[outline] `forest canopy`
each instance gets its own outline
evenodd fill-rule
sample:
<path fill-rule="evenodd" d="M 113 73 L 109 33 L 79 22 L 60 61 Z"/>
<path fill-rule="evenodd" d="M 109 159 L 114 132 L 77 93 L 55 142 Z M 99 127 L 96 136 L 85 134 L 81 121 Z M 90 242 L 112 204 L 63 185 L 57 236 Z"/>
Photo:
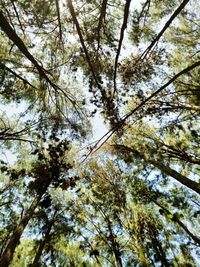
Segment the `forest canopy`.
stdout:
<path fill-rule="evenodd" d="M 200 4 L 199 0 L 125 0 L 53 0 L 0 0 L 0 221 L 0 267 L 82 267 L 175 266 L 200 266 L 200 198 Z M 97 133 L 93 130 L 101 122 L 98 131 L 102 138 L 96 139 Z"/>

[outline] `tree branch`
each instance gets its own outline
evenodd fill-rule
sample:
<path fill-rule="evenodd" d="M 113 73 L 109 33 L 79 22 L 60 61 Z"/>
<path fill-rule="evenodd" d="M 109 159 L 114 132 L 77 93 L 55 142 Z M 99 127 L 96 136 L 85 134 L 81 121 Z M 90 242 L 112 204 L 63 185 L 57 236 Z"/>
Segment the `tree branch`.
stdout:
<path fill-rule="evenodd" d="M 117 145 L 111 145 L 111 147 L 113 147 L 122 153 L 128 153 L 126 152 L 132 153 L 132 154 L 137 156 L 142 159 L 146 162 L 151 164 L 158 169 L 163 173 L 167 175 L 172 177 L 183 185 L 189 188 L 195 192 L 199 194 L 200 194 L 200 184 L 188 178 L 175 170 L 164 164 L 160 161 L 150 158 L 146 157 L 146 155 L 140 151 L 134 148 L 128 147 L 124 145 L 120 145 L 116 144 Z"/>
<path fill-rule="evenodd" d="M 38 71 L 39 74 L 42 79 L 46 80 L 48 84 L 54 88 L 54 90 L 61 91 L 63 94 L 64 92 L 65 91 L 52 82 L 46 74 L 44 68 L 40 65 L 39 65 L 37 61 L 33 56 L 28 50 L 21 38 L 17 35 L 14 29 L 12 28 L 3 14 L 3 13 L 0 9 L 0 26 L 5 34 L 6 34 L 9 38 L 19 49 L 31 63 L 35 66 Z M 65 93 L 65 95 L 70 102 L 74 105 L 75 105 L 75 100 L 73 99 Z"/>
<path fill-rule="evenodd" d="M 120 37 L 117 51 L 115 59 L 114 72 L 114 90 L 112 98 L 116 92 L 117 88 L 116 84 L 117 74 L 117 69 L 118 61 L 120 53 L 123 40 L 124 36 L 125 29 L 127 28 L 127 24 L 129 12 L 130 4 L 131 0 L 126 0 L 126 2 L 124 10 L 124 16 L 123 23 L 121 29 Z"/>
<path fill-rule="evenodd" d="M 90 70 L 97 86 L 100 90 L 101 89 L 101 85 L 99 83 L 93 68 L 92 62 L 91 61 L 86 47 L 84 41 L 83 35 L 82 35 L 80 26 L 76 16 L 74 8 L 71 0 L 67 0 L 67 5 L 69 9 L 70 13 L 72 17 L 72 19 L 76 27 L 77 32 L 82 46 L 83 50 L 85 54 L 86 60 L 88 64 Z"/>
<path fill-rule="evenodd" d="M 97 51 L 99 50 L 100 44 L 100 33 L 103 19 L 105 18 L 106 13 L 106 9 L 108 0 L 103 0 L 102 5 L 100 17 L 99 16 L 99 21 L 97 31 L 98 32 L 97 35 L 98 36 L 97 39 L 98 44 Z"/>
<path fill-rule="evenodd" d="M 28 84 L 30 86 L 35 89 L 38 89 L 30 83 L 25 79 L 15 72 L 6 66 L 0 63 L 0 65 L 1 69 L 5 69 L 9 72 L 11 73 L 17 78 L 23 81 L 25 83 L 23 84 Z"/>
<path fill-rule="evenodd" d="M 147 55 L 154 46 L 157 43 L 164 33 L 168 28 L 173 21 L 179 14 L 187 4 L 190 1 L 188 0 L 184 0 L 180 5 L 174 12 L 169 19 L 165 24 L 163 28 L 162 29 L 151 43 L 142 54 L 142 56 L 141 54 L 139 61 L 140 59 L 144 60 L 145 59 Z"/>
<path fill-rule="evenodd" d="M 130 117 L 146 104 L 147 102 L 157 95 L 181 76 L 182 75 L 187 73 L 188 72 L 189 72 L 195 68 L 200 66 L 200 61 L 197 61 L 188 67 L 184 69 L 175 75 L 166 83 L 157 90 L 143 101 L 135 108 L 124 116 L 118 123 L 117 125 L 112 128 L 97 141 L 93 148 L 85 158 L 82 162 L 86 160 L 90 155 L 94 153 L 104 145 L 113 134 L 123 127 L 128 118 Z"/>
<path fill-rule="evenodd" d="M 55 0 L 56 6 L 57 16 L 58 20 L 59 32 L 59 38 L 61 42 L 62 40 L 62 30 L 61 21 L 60 14 L 59 1 L 57 0 Z"/>
<path fill-rule="evenodd" d="M 14 1 L 12 0 L 11 1 L 11 2 L 13 6 L 13 8 L 14 10 L 18 21 L 21 29 L 24 35 L 25 35 L 23 27 L 19 17 L 19 14 L 18 14 L 16 6 Z"/>

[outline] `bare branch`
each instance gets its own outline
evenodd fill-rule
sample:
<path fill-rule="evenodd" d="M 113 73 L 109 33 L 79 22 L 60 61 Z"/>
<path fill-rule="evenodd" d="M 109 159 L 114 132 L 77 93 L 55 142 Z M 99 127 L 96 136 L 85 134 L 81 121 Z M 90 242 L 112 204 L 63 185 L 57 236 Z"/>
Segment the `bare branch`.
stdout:
<path fill-rule="evenodd" d="M 18 21 L 21 29 L 24 35 L 25 35 L 23 27 L 21 22 L 19 16 L 15 3 L 13 0 L 11 0 L 11 2 L 13 6 L 13 8 L 14 10 Z"/>
<path fill-rule="evenodd" d="M 109 140 L 111 136 L 121 128 L 122 128 L 129 117 L 130 117 L 145 105 L 146 103 L 157 95 L 181 76 L 181 75 L 185 74 L 189 72 L 195 68 L 200 66 L 200 61 L 197 61 L 188 67 L 184 69 L 175 75 L 166 83 L 157 90 L 152 94 L 140 103 L 138 106 L 128 113 L 123 117 L 122 118 L 115 127 L 112 128 L 98 140 L 94 146 L 86 156 L 84 160 L 81 162 L 84 162 L 89 156 L 93 154 L 98 150 Z"/>
<path fill-rule="evenodd" d="M 56 4 L 56 8 L 58 21 L 59 31 L 59 38 L 61 42 L 62 40 L 62 30 L 61 21 L 60 14 L 59 1 L 57 0 L 55 0 Z"/>
<path fill-rule="evenodd" d="M 120 53 L 123 40 L 124 36 L 125 29 L 127 28 L 127 24 L 129 13 L 129 11 L 131 0 L 127 0 L 124 8 L 124 16 L 123 23 L 121 29 L 120 37 L 117 51 L 115 59 L 114 72 L 114 90 L 112 98 L 116 92 L 117 88 L 116 84 L 117 74 L 117 69 L 118 61 Z"/>
<path fill-rule="evenodd" d="M 97 88 L 101 88 L 101 87 L 99 83 L 93 68 L 93 66 L 88 53 L 87 49 L 85 45 L 84 40 L 79 23 L 77 19 L 73 5 L 71 0 L 68 0 L 67 3 L 68 7 L 70 11 L 70 13 L 72 17 L 72 19 L 76 27 L 77 33 L 78 33 L 81 44 L 86 57 L 87 62 L 93 77 L 95 81 L 97 86 L 99 87 Z"/>
<path fill-rule="evenodd" d="M 140 59 L 144 60 L 145 59 L 147 55 L 150 51 L 155 45 L 157 43 L 164 33 L 168 28 L 173 21 L 179 14 L 187 4 L 188 4 L 189 0 L 184 0 L 180 5 L 174 12 L 169 19 L 165 24 L 163 28 L 162 29 L 151 43 L 142 54 L 140 58 Z"/>
<path fill-rule="evenodd" d="M 52 82 L 46 74 L 45 70 L 37 61 L 33 56 L 28 50 L 26 46 L 22 40 L 16 33 L 14 29 L 12 28 L 3 14 L 3 13 L 0 9 L 0 26 L 4 32 L 9 38 L 9 39 L 13 41 L 14 43 L 25 56 L 28 60 L 29 59 L 36 68 L 37 69 L 40 76 L 43 79 L 55 90 L 60 91 L 63 93 L 64 93 L 63 89 L 62 89 Z M 65 93 L 66 94 L 64 94 L 71 103 L 75 106 L 75 99 Z"/>
<path fill-rule="evenodd" d="M 98 27 L 97 29 L 98 35 L 97 33 L 98 38 L 97 36 L 98 46 L 97 51 L 99 50 L 100 44 L 100 35 L 102 24 L 104 18 L 105 20 L 106 10 L 108 0 L 103 0 L 101 9 L 101 13 L 99 19 Z"/>
<path fill-rule="evenodd" d="M 23 84 L 28 84 L 30 86 L 35 89 L 38 89 L 30 83 L 25 79 L 15 72 L 6 66 L 0 63 L 0 67 L 3 69 L 6 68 L 4 69 L 11 73 L 17 78 L 23 81 L 25 83 Z"/>

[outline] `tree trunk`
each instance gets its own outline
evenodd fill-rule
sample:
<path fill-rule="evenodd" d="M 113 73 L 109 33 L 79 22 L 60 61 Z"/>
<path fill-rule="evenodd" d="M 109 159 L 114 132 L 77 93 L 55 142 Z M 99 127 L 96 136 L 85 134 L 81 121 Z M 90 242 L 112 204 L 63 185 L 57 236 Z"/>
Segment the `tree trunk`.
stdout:
<path fill-rule="evenodd" d="M 160 169 L 161 172 L 166 174 L 172 177 L 178 181 L 179 182 L 186 186 L 197 193 L 200 194 L 200 187 L 199 183 L 196 182 L 190 179 L 176 171 L 167 166 L 162 163 L 158 161 L 149 159 L 147 161 L 159 169 Z"/>
<path fill-rule="evenodd" d="M 114 253 L 116 261 L 116 266 L 119 267 L 123 267 L 123 266 L 120 254 L 118 251 L 116 251 L 115 247 L 114 249 Z"/>
<path fill-rule="evenodd" d="M 152 240 L 152 244 L 156 252 L 156 253 L 162 264 L 162 266 L 166 267 L 170 267 L 170 265 L 168 261 L 167 260 L 166 255 L 159 240 L 158 241 L 157 236 L 155 232 L 154 233 L 154 229 L 152 229 L 151 234 L 152 234 L 151 238 Z"/>
<path fill-rule="evenodd" d="M 121 152 L 130 152 L 137 156 L 141 158 L 148 163 L 152 164 L 153 166 L 157 168 L 163 173 L 172 177 L 182 184 L 186 186 L 195 192 L 199 194 L 200 194 L 200 184 L 190 179 L 176 171 L 168 166 L 167 166 L 160 161 L 159 161 L 152 159 L 147 158 L 143 153 L 135 149 L 122 145 L 114 145 L 112 146 Z"/>
<path fill-rule="evenodd" d="M 177 222 L 178 225 L 183 229 L 184 229 L 187 234 L 200 246 L 200 239 L 196 236 L 191 233 L 185 224 L 181 221 L 175 216 L 171 219 L 175 222 Z"/>
<path fill-rule="evenodd" d="M 157 201 L 150 197 L 148 197 L 150 201 L 151 201 L 157 205 L 157 206 L 161 208 L 164 213 L 165 214 L 172 215 L 171 221 L 172 219 L 172 221 L 177 223 L 191 238 L 199 245 L 200 245 L 200 239 L 192 233 L 190 231 L 187 227 L 182 221 L 177 218 L 177 216 L 173 216 L 173 214 L 159 203 Z"/>
<path fill-rule="evenodd" d="M 120 250 L 119 248 L 119 244 L 116 242 L 115 237 L 113 233 L 111 223 L 108 217 L 104 218 L 106 219 L 107 224 L 110 236 L 110 240 L 112 245 L 113 252 L 115 257 L 116 262 L 116 266 L 119 267 L 123 267 L 121 256 Z"/>
<path fill-rule="evenodd" d="M 46 231 L 44 239 L 42 240 L 41 241 L 39 245 L 38 249 L 32 264 L 30 267 L 37 267 L 39 266 L 39 262 L 44 248 L 49 239 L 50 232 L 55 221 L 55 216 L 57 212 L 57 210 L 56 210 L 51 221 L 50 222 L 47 228 L 47 231 Z"/>
<path fill-rule="evenodd" d="M 29 221 L 32 217 L 36 208 L 42 197 L 43 193 L 42 193 L 38 195 L 37 195 L 35 199 L 33 201 L 31 205 L 23 217 L 20 221 L 16 228 L 12 234 L 4 251 L 2 254 L 0 261 L 0 267 L 5 267 L 9 266 L 12 260 L 14 252 L 20 241 L 21 235 L 23 234 L 24 230 L 27 225 Z"/>

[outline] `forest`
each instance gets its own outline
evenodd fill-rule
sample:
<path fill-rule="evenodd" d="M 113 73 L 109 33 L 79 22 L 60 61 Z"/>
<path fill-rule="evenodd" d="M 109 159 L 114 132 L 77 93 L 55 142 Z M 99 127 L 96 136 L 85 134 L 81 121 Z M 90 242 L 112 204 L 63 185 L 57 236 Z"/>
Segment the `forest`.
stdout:
<path fill-rule="evenodd" d="M 9 0 L 0 0 L 0 267 L 160 267 L 200 267 L 200 75 L 200 1 L 195 0 Z"/>

